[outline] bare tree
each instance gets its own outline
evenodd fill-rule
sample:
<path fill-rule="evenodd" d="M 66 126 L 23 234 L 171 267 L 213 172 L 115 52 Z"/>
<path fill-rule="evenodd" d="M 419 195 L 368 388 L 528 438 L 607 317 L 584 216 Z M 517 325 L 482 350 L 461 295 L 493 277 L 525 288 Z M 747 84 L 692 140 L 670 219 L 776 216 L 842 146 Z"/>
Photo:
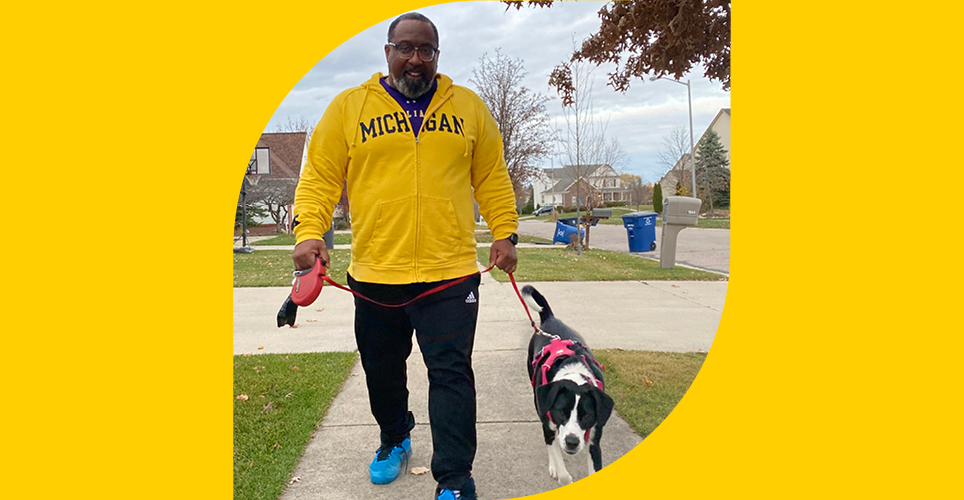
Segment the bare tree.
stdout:
<path fill-rule="evenodd" d="M 473 76 L 469 81 L 476 85 L 478 93 L 489 109 L 499 128 L 503 142 L 503 152 L 514 189 L 518 193 L 539 174 L 538 162 L 551 154 L 553 139 L 545 104 L 550 98 L 522 86 L 522 82 L 527 74 L 522 59 L 512 59 L 504 55 L 497 48 L 494 59 L 484 53 L 480 59 L 478 67 L 473 69 Z"/>
<path fill-rule="evenodd" d="M 684 126 L 679 126 L 670 131 L 668 135 L 663 138 L 663 148 L 658 152 L 657 156 L 659 164 L 665 166 L 668 170 L 672 169 L 682 163 L 688 163 L 680 160 L 684 158 L 684 155 L 687 159 L 690 152 L 690 147 L 688 129 Z"/>
<path fill-rule="evenodd" d="M 606 134 L 608 121 L 600 121 L 594 112 L 592 99 L 593 79 L 593 67 L 582 61 L 576 61 L 569 66 L 572 87 L 571 102 L 562 106 L 564 120 L 567 126 L 565 133 L 560 139 L 563 156 L 573 170 L 576 178 L 576 207 L 577 227 L 580 214 L 580 204 L 584 191 L 587 199 L 591 187 L 588 182 L 589 177 L 602 165 L 623 162 L 625 157 L 617 141 L 613 138 L 607 140 Z M 581 256 L 582 246 L 581 239 L 577 238 L 577 254 Z M 582 185 L 586 183 L 585 192 Z"/>
<path fill-rule="evenodd" d="M 303 132 L 307 134 L 306 143 L 309 142 L 316 124 L 303 115 L 300 115 L 298 118 L 294 119 L 289 115 L 285 123 L 279 123 L 276 128 L 276 132 Z"/>
<path fill-rule="evenodd" d="M 297 179 L 273 178 L 266 177 L 262 179 L 254 186 L 248 188 L 247 196 L 265 208 L 275 224 L 277 233 L 286 232 L 286 222 L 289 218 L 289 209 L 293 203 Z"/>
<path fill-rule="evenodd" d="M 688 186 L 687 181 L 691 175 L 689 171 L 690 159 L 691 154 L 688 129 L 684 126 L 679 126 L 671 131 L 663 140 L 663 148 L 658 152 L 657 156 L 659 164 L 667 168 L 667 171 L 674 172 L 676 180 L 680 183 L 682 188 L 688 192 Z M 677 193 L 675 184 L 673 194 Z"/>
<path fill-rule="evenodd" d="M 652 204 L 653 188 L 653 184 L 643 184 L 641 176 L 627 173 L 620 174 L 620 182 L 622 187 L 630 191 L 630 204 L 635 204 L 638 212 L 640 204 Z"/>

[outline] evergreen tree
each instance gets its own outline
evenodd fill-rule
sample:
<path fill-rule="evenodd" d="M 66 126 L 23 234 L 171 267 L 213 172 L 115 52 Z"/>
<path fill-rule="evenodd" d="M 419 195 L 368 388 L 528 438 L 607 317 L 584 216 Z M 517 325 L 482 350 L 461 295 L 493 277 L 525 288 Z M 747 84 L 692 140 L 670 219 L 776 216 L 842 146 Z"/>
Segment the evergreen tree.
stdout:
<path fill-rule="evenodd" d="M 715 208 L 714 203 L 718 206 L 729 206 L 730 179 L 729 161 L 726 157 L 726 151 L 722 145 L 718 134 L 711 129 L 704 136 L 700 141 L 696 155 L 696 162 L 697 188 L 704 205 L 711 211 Z"/>
<path fill-rule="evenodd" d="M 662 207 L 663 203 L 661 186 L 659 182 L 654 183 L 653 200 L 653 207 L 654 211 L 658 213 L 662 213 Z"/>
<path fill-rule="evenodd" d="M 523 215 L 527 215 L 532 214 L 535 209 L 534 204 L 534 186 L 530 185 L 527 190 L 529 194 L 527 203 L 523 209 L 522 212 Z"/>

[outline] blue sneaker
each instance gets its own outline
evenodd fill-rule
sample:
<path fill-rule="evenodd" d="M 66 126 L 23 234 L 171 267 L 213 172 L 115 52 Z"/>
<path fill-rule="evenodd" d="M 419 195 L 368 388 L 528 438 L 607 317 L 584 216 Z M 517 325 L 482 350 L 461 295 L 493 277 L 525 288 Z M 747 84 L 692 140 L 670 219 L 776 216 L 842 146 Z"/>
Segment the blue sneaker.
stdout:
<path fill-rule="evenodd" d="M 474 480 L 470 477 L 463 486 L 461 490 L 454 490 L 437 488 L 437 500 L 477 500 L 475 489 Z"/>
<path fill-rule="evenodd" d="M 377 484 L 388 484 L 395 480 L 400 474 L 402 469 L 406 467 L 411 456 L 412 452 L 410 438 L 406 438 L 401 443 L 392 445 L 384 445 L 379 448 L 373 461 L 370 465 L 370 474 L 372 483 Z"/>
<path fill-rule="evenodd" d="M 437 498 L 437 500 L 461 500 L 460 491 L 456 490 L 456 491 L 445 489 L 444 488 Z"/>

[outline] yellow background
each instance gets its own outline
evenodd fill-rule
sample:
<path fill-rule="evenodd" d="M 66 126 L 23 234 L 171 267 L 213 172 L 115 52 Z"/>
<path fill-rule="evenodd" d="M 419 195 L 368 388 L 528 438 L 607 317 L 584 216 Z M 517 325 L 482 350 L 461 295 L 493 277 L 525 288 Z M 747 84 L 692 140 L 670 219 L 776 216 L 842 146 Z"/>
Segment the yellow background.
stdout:
<path fill-rule="evenodd" d="M 322 2 L 215 2 L 39 4 L 5 8 L 3 40 L 3 188 L 6 222 L 3 237 L 3 384 L 4 498 L 231 498 L 231 429 L 232 261 L 227 249 L 243 165 L 276 106 L 308 69 L 342 41 L 373 24 L 426 4 L 403 0 L 362 7 Z M 960 490 L 960 389 L 956 358 L 961 349 L 959 216 L 962 162 L 956 150 L 961 112 L 959 40 L 961 8 L 880 2 L 857 5 L 835 2 L 737 2 L 733 5 L 733 206 L 731 283 L 720 329 L 705 366 L 687 396 L 662 426 L 632 453 L 589 479 L 539 498 L 780 497 L 936 497 Z"/>

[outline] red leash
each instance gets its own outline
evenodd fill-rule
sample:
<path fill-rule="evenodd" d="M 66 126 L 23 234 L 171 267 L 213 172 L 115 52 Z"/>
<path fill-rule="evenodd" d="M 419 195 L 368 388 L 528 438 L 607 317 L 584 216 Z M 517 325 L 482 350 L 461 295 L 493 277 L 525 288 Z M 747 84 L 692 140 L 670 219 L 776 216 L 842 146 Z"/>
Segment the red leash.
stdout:
<path fill-rule="evenodd" d="M 438 286 L 424 292 L 410 300 L 400 304 L 387 304 L 376 301 L 346 286 L 340 285 L 326 274 L 327 262 L 319 258 L 312 269 L 296 272 L 291 297 L 294 303 L 305 307 L 311 304 L 318 297 L 325 282 L 337 288 L 351 293 L 357 297 L 383 307 L 397 308 L 404 307 L 420 299 L 461 283 L 475 275 L 468 275 Z M 538 334 L 539 329 L 533 320 L 528 307 L 519 290 L 512 273 L 508 273 L 511 283 L 530 320 L 531 325 Z M 492 265 L 480 273 L 485 273 L 490 271 L 496 266 Z"/>
<path fill-rule="evenodd" d="M 521 295 L 516 283 L 514 277 L 512 273 L 508 273 L 512 284 L 514 289 L 526 312 L 530 320 L 530 324 L 534 329 L 536 333 L 539 333 L 539 329 L 536 325 L 533 319 L 525 301 Z"/>
<path fill-rule="evenodd" d="M 387 304 L 376 301 L 348 287 L 339 284 L 326 275 L 319 277 L 324 281 L 339 289 L 349 292 L 356 296 L 372 303 L 383 307 L 398 308 L 404 307 L 420 299 L 461 283 L 475 275 L 471 274 L 457 279 L 448 283 L 443 284 L 426 291 L 406 302 L 399 304 Z M 481 272 L 483 273 L 490 271 L 494 265 Z"/>

